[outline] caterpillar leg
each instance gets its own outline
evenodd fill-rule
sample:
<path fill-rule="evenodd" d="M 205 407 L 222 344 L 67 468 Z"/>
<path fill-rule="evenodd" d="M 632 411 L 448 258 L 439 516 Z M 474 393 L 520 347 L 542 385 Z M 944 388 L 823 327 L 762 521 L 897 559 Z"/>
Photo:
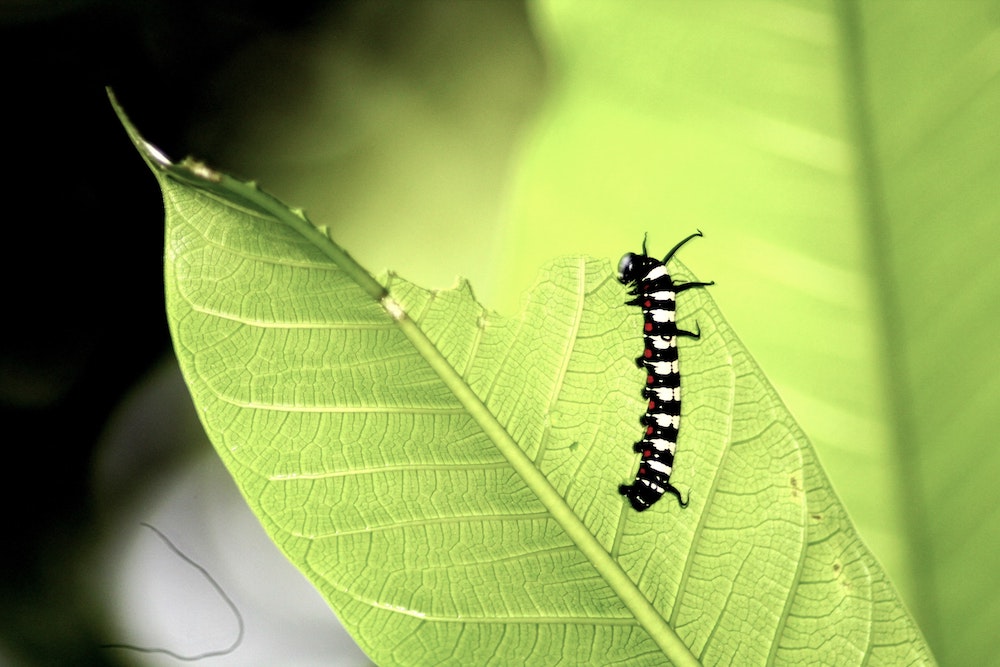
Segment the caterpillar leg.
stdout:
<path fill-rule="evenodd" d="M 692 282 L 677 284 L 673 285 L 673 291 L 677 293 L 693 288 L 705 287 L 715 285 L 714 281 L 710 281 L 706 282 Z"/>
<path fill-rule="evenodd" d="M 689 493 L 687 499 L 682 498 L 680 491 L 675 487 L 668 484 L 665 492 L 670 493 L 675 496 L 678 500 L 679 504 L 682 509 L 688 507 L 690 494 Z"/>
<path fill-rule="evenodd" d="M 621 484 L 618 489 L 619 493 L 627 498 L 632 506 L 635 510 L 641 512 L 647 509 L 658 500 L 661 494 L 650 495 L 639 488 L 638 482 L 631 485 Z M 688 505 L 688 499 L 683 499 L 679 491 L 668 482 L 662 493 L 670 493 L 677 497 L 680 507 L 685 509 Z"/>
<path fill-rule="evenodd" d="M 670 251 L 663 259 L 663 264 L 667 263 L 681 247 L 694 238 L 703 236 L 702 232 L 698 230 L 694 233 L 685 238 L 675 245 Z"/>
<path fill-rule="evenodd" d="M 696 324 L 697 331 L 695 332 L 687 331 L 678 329 L 675 335 L 679 336 L 690 337 L 696 339 L 700 339 L 700 327 Z"/>

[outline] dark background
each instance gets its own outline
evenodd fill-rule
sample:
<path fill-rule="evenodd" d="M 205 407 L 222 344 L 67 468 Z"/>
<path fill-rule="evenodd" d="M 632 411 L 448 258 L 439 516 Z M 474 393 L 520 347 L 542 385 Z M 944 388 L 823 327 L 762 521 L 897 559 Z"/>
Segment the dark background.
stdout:
<path fill-rule="evenodd" d="M 235 49 L 264 33 L 295 29 L 320 11 L 350 14 L 350 5 L 318 2 L 160 1 L 154 2 L 17 2 L 0 5 L 0 46 L 6 89 L 4 135 L 5 191 L 2 276 L 5 293 L 0 351 L 0 408 L 3 418 L 5 483 L 0 488 L 0 506 L 5 510 L 0 578 L 0 663 L 97 665 L 117 663 L 114 654 L 100 647 L 99 617 L 78 590 L 77 556 L 88 548 L 95 514 L 91 476 L 95 447 L 113 411 L 131 387 L 171 354 L 162 294 L 162 209 L 158 186 L 125 135 L 109 104 L 104 87 L 111 86 L 136 125 L 172 158 L 179 159 L 192 149 L 185 140 L 192 121 L 211 97 L 205 93 L 215 71 Z M 128 480 L 133 489 L 142 488 L 143 478 Z"/>

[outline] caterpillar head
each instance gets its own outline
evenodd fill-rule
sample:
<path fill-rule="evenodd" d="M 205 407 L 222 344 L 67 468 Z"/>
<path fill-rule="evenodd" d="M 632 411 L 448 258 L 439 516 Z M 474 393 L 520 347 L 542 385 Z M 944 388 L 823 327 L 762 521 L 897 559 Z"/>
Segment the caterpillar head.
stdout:
<path fill-rule="evenodd" d="M 662 262 L 643 254 L 627 253 L 621 259 L 618 268 L 618 278 L 621 283 L 625 284 L 636 283 L 649 273 L 650 270 Z"/>

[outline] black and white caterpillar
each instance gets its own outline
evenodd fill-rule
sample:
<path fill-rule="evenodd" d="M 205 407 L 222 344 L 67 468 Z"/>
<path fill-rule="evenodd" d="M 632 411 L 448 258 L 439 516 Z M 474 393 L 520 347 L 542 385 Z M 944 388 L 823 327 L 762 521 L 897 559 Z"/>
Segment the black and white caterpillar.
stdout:
<path fill-rule="evenodd" d="M 661 261 L 648 256 L 644 239 L 641 254 L 627 253 L 621 259 L 618 270 L 618 278 L 621 283 L 632 286 L 628 293 L 636 296 L 626 304 L 642 307 L 644 351 L 636 360 L 637 366 L 648 373 L 642 395 L 648 400 L 647 410 L 640 420 L 645 429 L 643 438 L 634 444 L 634 451 L 643 455 L 634 483 L 619 485 L 619 492 L 627 497 L 635 511 L 644 511 L 667 493 L 675 494 L 681 507 L 686 507 L 688 503 L 670 482 L 678 434 L 681 409 L 677 338 L 683 336 L 698 338 L 699 333 L 678 329 L 675 316 L 675 300 L 677 294 L 686 290 L 715 284 L 711 282 L 674 283 L 665 265 L 685 243 L 703 234 L 699 231 L 680 241 Z"/>

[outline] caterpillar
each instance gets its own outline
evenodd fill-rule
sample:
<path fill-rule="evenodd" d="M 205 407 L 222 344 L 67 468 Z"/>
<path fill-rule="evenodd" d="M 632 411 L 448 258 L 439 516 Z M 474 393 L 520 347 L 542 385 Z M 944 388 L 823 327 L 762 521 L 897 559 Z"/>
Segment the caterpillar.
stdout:
<path fill-rule="evenodd" d="M 636 297 L 625 304 L 640 306 L 643 314 L 644 351 L 636 360 L 636 365 L 647 372 L 646 384 L 641 394 L 648 400 L 647 410 L 639 421 L 645 428 L 643 436 L 632 448 L 642 455 L 635 482 L 619 485 L 619 493 L 626 497 L 636 511 L 645 511 L 666 493 L 676 496 L 681 507 L 687 507 L 688 501 L 670 481 L 676 448 L 681 410 L 677 339 L 681 336 L 700 338 L 700 332 L 685 331 L 676 327 L 675 300 L 678 293 L 694 288 L 710 286 L 715 282 L 700 282 L 674 283 L 665 266 L 679 249 L 693 238 L 702 236 L 700 230 L 679 242 L 661 261 L 648 256 L 644 237 L 641 254 L 627 253 L 621 258 L 618 269 L 618 281 L 631 287 L 628 293 Z"/>

